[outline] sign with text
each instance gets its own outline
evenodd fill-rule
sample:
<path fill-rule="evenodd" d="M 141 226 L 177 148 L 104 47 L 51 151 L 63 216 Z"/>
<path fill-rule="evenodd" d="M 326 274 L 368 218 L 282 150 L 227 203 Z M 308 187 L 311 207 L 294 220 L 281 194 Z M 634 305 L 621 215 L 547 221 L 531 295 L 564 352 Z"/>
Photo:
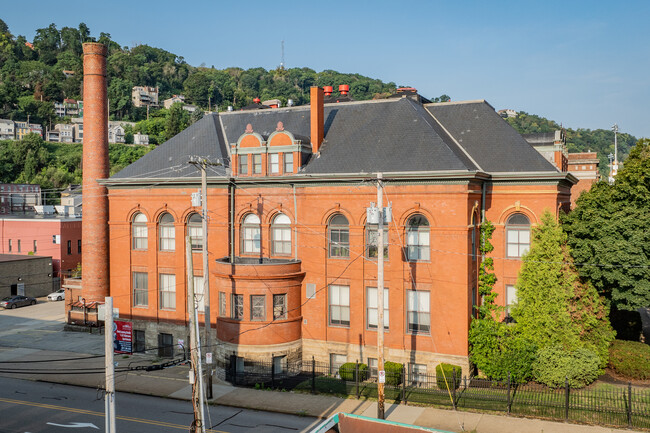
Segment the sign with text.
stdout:
<path fill-rule="evenodd" d="M 113 324 L 113 333 L 114 349 L 114 353 L 121 353 L 132 354 L 132 323 L 130 322 L 115 320 Z"/>
<path fill-rule="evenodd" d="M 378 383 L 385 383 L 385 372 L 384 370 L 380 370 L 379 372 L 378 370 Z"/>

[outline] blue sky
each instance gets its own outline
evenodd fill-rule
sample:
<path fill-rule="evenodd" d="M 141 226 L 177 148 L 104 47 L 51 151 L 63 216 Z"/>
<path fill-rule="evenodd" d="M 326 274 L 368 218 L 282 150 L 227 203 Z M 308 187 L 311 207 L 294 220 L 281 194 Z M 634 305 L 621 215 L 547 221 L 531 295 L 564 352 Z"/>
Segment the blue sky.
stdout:
<path fill-rule="evenodd" d="M 192 65 L 276 68 L 281 60 L 281 41 L 285 40 L 285 63 L 287 67 L 309 67 L 317 71 L 328 69 L 356 73 L 417 88 L 422 95 L 432 97 L 447 93 L 454 100 L 486 99 L 495 109 L 510 108 L 544 116 L 572 128 L 609 128 L 617 122 L 621 130 L 639 137 L 650 137 L 650 25 L 650 2 L 642 1 L 487 1 L 345 1 L 331 0 L 326 2 L 249 0 L 236 2 L 206 1 L 116 1 L 104 2 L 68 0 L 64 3 L 40 0 L 31 0 L 27 11 L 24 3 L 15 0 L 4 5 L 2 17 L 14 35 L 24 35 L 31 41 L 36 30 L 55 22 L 58 28 L 86 23 L 94 37 L 105 31 L 120 45 L 146 44 L 174 52 Z"/>

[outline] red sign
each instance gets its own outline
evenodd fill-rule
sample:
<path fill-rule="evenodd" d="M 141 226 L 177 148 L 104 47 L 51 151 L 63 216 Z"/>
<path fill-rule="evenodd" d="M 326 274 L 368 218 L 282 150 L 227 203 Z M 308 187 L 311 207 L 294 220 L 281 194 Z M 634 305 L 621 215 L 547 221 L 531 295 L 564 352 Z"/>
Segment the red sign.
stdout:
<path fill-rule="evenodd" d="M 114 353 L 121 353 L 132 354 L 132 323 L 128 322 L 115 320 L 113 326 Z"/>

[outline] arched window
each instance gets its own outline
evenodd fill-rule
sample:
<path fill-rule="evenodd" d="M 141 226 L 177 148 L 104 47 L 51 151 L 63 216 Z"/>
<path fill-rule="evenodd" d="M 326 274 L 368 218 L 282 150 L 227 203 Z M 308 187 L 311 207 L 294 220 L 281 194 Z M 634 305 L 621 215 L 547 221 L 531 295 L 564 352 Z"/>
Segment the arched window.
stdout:
<path fill-rule="evenodd" d="M 191 241 L 191 249 L 194 251 L 201 251 L 203 244 L 203 239 L 202 220 L 200 214 L 194 213 L 188 218 L 187 227 L 187 233 L 190 237 Z"/>
<path fill-rule="evenodd" d="M 247 254 L 256 253 L 260 253 L 260 220 L 258 216 L 254 214 L 247 214 L 242 223 L 241 233 L 242 247 L 242 253 Z"/>
<path fill-rule="evenodd" d="M 132 248 L 135 249 L 146 250 L 148 241 L 147 220 L 146 216 L 142 213 L 138 212 L 133 216 L 132 221 Z"/>
<path fill-rule="evenodd" d="M 515 213 L 508 218 L 506 222 L 506 241 L 507 257 L 521 257 L 529 250 L 530 244 L 530 221 L 526 215 L 519 213 Z"/>
<path fill-rule="evenodd" d="M 329 257 L 349 257 L 349 224 L 347 218 L 341 214 L 337 214 L 330 219 L 328 227 L 329 235 L 328 233 L 329 245 Z"/>
<path fill-rule="evenodd" d="M 272 254 L 277 255 L 291 255 L 291 220 L 285 214 L 279 213 L 273 220 L 271 229 L 272 237 Z"/>
<path fill-rule="evenodd" d="M 413 215 L 408 221 L 407 226 L 407 261 L 426 261 L 430 260 L 430 232 L 428 220 L 422 215 Z"/>
<path fill-rule="evenodd" d="M 159 220 L 159 242 L 161 251 L 174 251 L 175 247 L 175 236 L 174 219 L 172 215 L 168 213 L 163 213 Z"/>

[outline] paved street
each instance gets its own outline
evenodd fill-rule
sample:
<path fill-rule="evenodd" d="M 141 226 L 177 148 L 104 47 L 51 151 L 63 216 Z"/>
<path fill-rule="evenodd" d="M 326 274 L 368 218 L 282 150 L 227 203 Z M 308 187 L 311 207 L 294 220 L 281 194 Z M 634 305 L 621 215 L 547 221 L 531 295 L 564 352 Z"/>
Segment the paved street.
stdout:
<path fill-rule="evenodd" d="M 79 432 L 93 432 L 96 426 L 100 431 L 104 431 L 104 403 L 101 392 L 93 389 L 64 385 L 43 383 L 7 378 L 0 378 L 0 433 L 16 433 L 65 432 L 72 428 Z M 183 430 L 187 431 L 193 418 L 191 402 L 187 401 L 121 393 L 116 395 L 116 430 L 122 432 L 162 433 Z M 300 432 L 315 424 L 318 419 L 312 418 L 219 406 L 210 406 L 206 425 L 214 432 Z"/>

